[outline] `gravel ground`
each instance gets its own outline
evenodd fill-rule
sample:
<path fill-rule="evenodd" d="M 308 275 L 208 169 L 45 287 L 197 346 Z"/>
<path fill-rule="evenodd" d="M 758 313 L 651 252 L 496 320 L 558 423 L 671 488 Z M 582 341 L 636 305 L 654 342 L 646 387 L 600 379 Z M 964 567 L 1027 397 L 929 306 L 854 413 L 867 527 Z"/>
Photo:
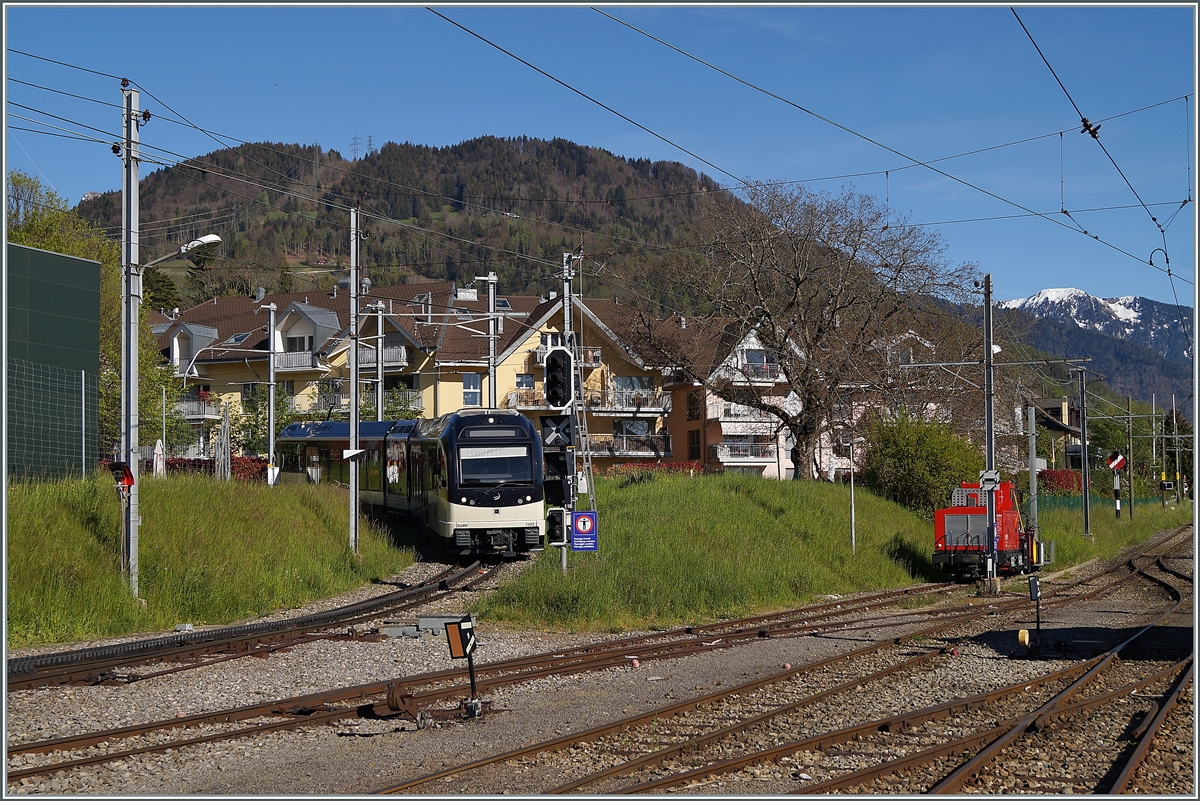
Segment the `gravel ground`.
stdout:
<path fill-rule="evenodd" d="M 761 640 L 745 646 L 685 658 L 568 677 L 556 677 L 496 690 L 483 697 L 492 705 L 482 719 L 436 724 L 420 731 L 412 721 L 347 720 L 334 725 L 195 746 L 8 784 L 8 793 L 155 795 L 176 794 L 297 794 L 366 793 L 477 758 L 585 729 L 725 686 L 780 672 L 785 664 L 802 665 L 863 646 L 865 637 L 888 637 L 883 630 L 836 636 Z M 393 637 L 379 642 L 316 642 L 262 659 L 242 659 L 123 686 L 42 688 L 9 694 L 5 710 L 8 744 L 196 713 L 455 667 L 444 641 Z M 925 689 L 930 699 L 945 700 L 947 691 L 968 695 L 997 671 L 1024 675 L 1034 663 L 1006 658 L 1017 650 L 1015 627 L 1032 626 L 1032 618 L 1007 627 L 1004 633 L 960 641 L 958 658 Z M 504 627 L 479 620 L 477 664 L 571 647 L 609 637 Z M 735 780 L 720 780 L 689 792 L 774 794 L 796 789 L 804 766 L 786 766 Z M 1082 616 L 1043 612 L 1043 625 L 1049 632 L 1061 627 L 1114 626 L 1113 603 L 1101 600 Z M 376 585 L 272 617 L 305 614 L 391 591 L 394 587 Z M 1155 773 L 1187 774 L 1185 785 L 1195 788 L 1190 756 L 1169 751 L 1153 764 Z M 412 584 L 441 570 L 440 564 L 418 563 L 395 579 Z M 462 613 L 463 596 L 456 593 L 420 614 Z M 1192 709 L 1190 700 L 1172 715 L 1174 731 L 1187 732 Z M 459 793 L 453 780 L 425 792 Z M 514 562 L 494 581 L 506 581 L 523 565 Z M 22 762 L 9 762 L 10 770 L 47 758 L 31 754 Z M 63 648 L 26 649 L 11 656 Z M 530 771 L 557 769 L 532 765 Z"/>

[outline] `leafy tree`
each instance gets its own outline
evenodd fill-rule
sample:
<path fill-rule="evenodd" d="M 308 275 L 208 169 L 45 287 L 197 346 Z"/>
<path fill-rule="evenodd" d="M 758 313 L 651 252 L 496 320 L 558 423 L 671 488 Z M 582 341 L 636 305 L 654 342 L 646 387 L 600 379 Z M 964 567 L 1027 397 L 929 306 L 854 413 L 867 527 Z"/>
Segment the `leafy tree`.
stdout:
<path fill-rule="evenodd" d="M 984 460 L 977 447 L 955 434 L 946 423 L 928 422 L 904 409 L 900 414 L 890 419 L 875 417 L 869 424 L 864 459 L 863 482 L 881 494 L 921 514 L 932 516 L 933 510 L 948 507 L 952 490 L 963 481 L 975 481 L 984 466 Z"/>
<path fill-rule="evenodd" d="M 122 277 L 119 242 L 107 237 L 100 227 L 71 211 L 68 202 L 33 176 L 15 170 L 9 173 L 6 212 L 8 241 L 50 251 L 100 262 L 100 323 L 98 397 L 99 420 L 98 441 L 101 454 L 107 454 L 120 441 Z M 145 306 L 141 306 L 143 315 L 139 348 L 139 418 L 150 432 L 157 430 L 148 423 L 161 417 L 162 392 L 166 390 L 168 408 L 174 407 L 182 391 L 144 320 Z M 139 436 L 140 444 L 152 443 L 156 437 Z"/>
<path fill-rule="evenodd" d="M 242 413 L 231 419 L 233 447 L 248 455 L 262 455 L 267 454 L 269 442 L 269 412 L 270 408 L 268 387 L 256 385 L 251 393 L 242 398 Z M 275 422 L 276 434 L 296 419 L 296 415 L 291 411 L 286 394 L 277 386 L 275 396 Z"/>
<path fill-rule="evenodd" d="M 847 192 L 833 196 L 798 188 L 756 185 L 745 191 L 745 200 L 726 192 L 712 193 L 704 212 L 704 257 L 681 264 L 677 282 L 690 286 L 699 298 L 697 322 L 688 329 L 719 328 L 728 337 L 716 350 L 721 360 L 750 336 L 756 338 L 767 362 L 716 371 L 713 364 L 695 364 L 695 343 L 680 335 L 652 344 L 723 398 L 777 415 L 794 440 L 791 456 L 796 479 L 815 478 L 817 445 L 847 399 L 887 398 L 894 403 L 904 396 L 895 389 L 919 377 L 897 369 L 897 346 L 917 335 L 936 347 L 941 358 L 957 357 L 970 341 L 962 325 L 948 319 L 930 299 L 962 291 L 975 271 L 970 265 L 952 266 L 942 258 L 943 243 L 935 233 L 894 220 L 872 197 Z M 946 405 L 951 392 L 931 385 L 928 402 Z M 781 404 L 775 373 L 781 378 L 788 401 Z"/>
<path fill-rule="evenodd" d="M 185 306 L 184 300 L 180 295 L 174 281 L 157 266 L 145 268 L 143 275 L 143 304 L 151 310 L 162 310 L 169 315 L 173 309 Z"/>

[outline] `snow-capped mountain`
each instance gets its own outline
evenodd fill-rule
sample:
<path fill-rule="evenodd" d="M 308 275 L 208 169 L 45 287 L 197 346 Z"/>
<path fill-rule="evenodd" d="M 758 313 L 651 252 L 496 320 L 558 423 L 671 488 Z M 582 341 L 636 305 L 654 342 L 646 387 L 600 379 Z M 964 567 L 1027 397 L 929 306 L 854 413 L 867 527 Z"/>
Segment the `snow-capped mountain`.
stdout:
<path fill-rule="evenodd" d="M 1075 288 L 1044 289 L 1030 297 L 1000 302 L 998 307 L 1019 310 L 1038 318 L 1050 318 L 1085 329 L 1146 346 L 1172 362 L 1190 364 L 1193 355 L 1192 340 L 1192 311 L 1190 307 L 1167 304 L 1136 296 L 1102 299 Z"/>

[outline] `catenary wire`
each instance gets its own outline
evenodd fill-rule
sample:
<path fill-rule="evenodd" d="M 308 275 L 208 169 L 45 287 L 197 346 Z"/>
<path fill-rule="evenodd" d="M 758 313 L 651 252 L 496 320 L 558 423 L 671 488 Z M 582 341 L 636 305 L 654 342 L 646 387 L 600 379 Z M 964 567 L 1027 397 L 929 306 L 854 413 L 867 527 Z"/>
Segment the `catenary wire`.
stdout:
<path fill-rule="evenodd" d="M 741 84 L 767 95 L 873 145 L 913 163 L 913 166 L 922 166 L 944 177 L 1006 204 L 1010 205 L 1072 231 L 1081 232 L 1050 216 L 1036 212 L 1020 204 L 944 171 L 925 161 L 919 160 L 807 108 L 742 79 L 598 8 L 592 7 L 596 12 L 640 34 Z M 1094 234 L 1086 234 L 1093 240 L 1170 276 L 1169 270 L 1157 266 Z"/>

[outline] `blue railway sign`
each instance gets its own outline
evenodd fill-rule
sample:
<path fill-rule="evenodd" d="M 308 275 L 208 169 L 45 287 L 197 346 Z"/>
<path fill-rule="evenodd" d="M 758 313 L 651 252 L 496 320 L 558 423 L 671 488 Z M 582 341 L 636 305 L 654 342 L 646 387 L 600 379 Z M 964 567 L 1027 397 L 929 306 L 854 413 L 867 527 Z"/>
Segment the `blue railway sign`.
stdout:
<path fill-rule="evenodd" d="M 571 512 L 571 546 L 573 551 L 598 551 L 597 524 L 597 511 Z"/>

